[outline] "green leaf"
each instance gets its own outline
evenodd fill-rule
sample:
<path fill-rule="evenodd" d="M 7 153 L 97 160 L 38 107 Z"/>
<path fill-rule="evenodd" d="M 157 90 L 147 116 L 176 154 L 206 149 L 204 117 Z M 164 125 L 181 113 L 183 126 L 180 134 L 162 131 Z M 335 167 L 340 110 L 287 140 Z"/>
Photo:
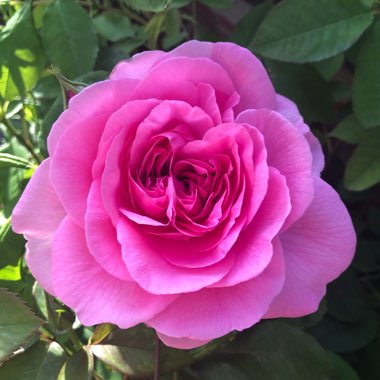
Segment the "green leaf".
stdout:
<path fill-rule="evenodd" d="M 51 106 L 49 110 L 43 120 L 41 128 L 38 134 L 38 144 L 40 149 L 42 153 L 46 156 L 48 155 L 47 148 L 47 138 L 54 123 L 58 118 L 63 111 L 63 99 L 61 93 L 55 100 Z"/>
<path fill-rule="evenodd" d="M 362 123 L 367 127 L 371 127 L 380 126 L 380 79 L 378 71 L 378 63 L 380 60 L 380 21 L 376 21 L 365 35 L 360 48 L 353 84 L 353 102 L 354 112 Z"/>
<path fill-rule="evenodd" d="M 19 157 L 6 153 L 0 153 L 0 168 L 3 167 L 9 168 L 10 167 L 14 167 L 24 169 L 31 169 L 35 167 L 35 165 L 31 163 L 27 160 L 21 157 Z"/>
<path fill-rule="evenodd" d="M 315 62 L 313 65 L 314 67 L 319 73 L 326 81 L 330 81 L 337 73 L 342 66 L 344 62 L 344 54 L 342 53 L 335 56 L 319 62 Z"/>
<path fill-rule="evenodd" d="M 36 331 L 44 322 L 31 312 L 31 311 L 16 295 L 0 288 L 0 362 L 14 354 Z"/>
<path fill-rule="evenodd" d="M 93 21 L 98 32 L 101 36 L 113 42 L 115 42 L 135 35 L 135 29 L 131 23 L 129 18 L 117 12 L 111 11 L 107 11 L 93 19 Z"/>
<path fill-rule="evenodd" d="M 302 115 L 307 122 L 315 121 L 324 122 L 330 122 L 334 120 L 333 107 L 333 102 L 331 96 L 330 86 L 325 82 L 314 68 L 310 65 L 304 65 L 284 63 L 268 60 L 264 60 L 269 71 L 272 80 L 278 93 L 287 97 L 294 101 L 300 109 Z"/>
<path fill-rule="evenodd" d="M 92 353 L 87 349 L 81 349 L 68 359 L 63 368 L 57 380 L 91 380 L 92 378 L 94 363 Z"/>
<path fill-rule="evenodd" d="M 0 378 L 5 380 L 19 380 L 23 379 L 28 380 L 49 380 L 56 379 L 63 364 L 65 359 L 65 355 L 61 347 L 57 343 L 53 342 L 49 345 L 42 342 L 39 342 L 25 352 L 11 359 L 0 367 Z"/>
<path fill-rule="evenodd" d="M 94 26 L 89 16 L 80 5 L 73 0 L 54 0 L 49 6 L 44 14 L 41 32 L 43 44 L 46 52 L 53 64 L 61 70 L 62 74 L 71 79 L 92 70 L 94 66 L 98 50 L 97 38 Z"/>
<path fill-rule="evenodd" d="M 112 368 L 133 377 L 140 378 L 148 377 L 152 375 L 154 371 L 154 361 L 155 343 L 156 339 L 154 331 L 142 325 L 127 330 L 115 329 L 98 345 L 92 345 L 91 350 L 96 357 L 101 360 Z M 172 372 L 174 369 L 181 368 L 191 363 L 193 360 L 188 351 L 172 349 L 162 345 L 160 358 L 161 360 L 160 368 L 162 373 Z"/>
<path fill-rule="evenodd" d="M 362 296 L 360 283 L 355 273 L 350 269 L 348 269 L 337 279 L 328 285 L 328 291 L 326 296 L 329 314 L 338 320 L 344 322 L 356 323 L 369 309 L 369 307 Z"/>
<path fill-rule="evenodd" d="M 150 12 L 160 12 L 164 10 L 168 7 L 171 2 L 171 0 L 124 0 L 125 3 L 129 6 L 139 11 Z"/>
<path fill-rule="evenodd" d="M 329 379 L 332 380 L 360 380 L 358 376 L 351 366 L 343 359 L 338 355 L 333 353 L 329 353 L 329 356 L 331 360 L 333 366 L 332 375 Z"/>
<path fill-rule="evenodd" d="M 362 380 L 378 380 L 379 375 L 380 371 L 380 363 L 379 359 L 380 355 L 380 340 L 379 338 L 367 346 L 360 352 L 357 365 L 356 367 L 360 375 Z"/>
<path fill-rule="evenodd" d="M 340 140 L 353 144 L 359 143 L 363 136 L 365 131 L 363 126 L 354 114 L 347 117 L 339 123 L 335 129 L 329 133 L 329 136 L 337 138 Z"/>
<path fill-rule="evenodd" d="M 252 374 L 248 378 L 258 380 L 276 380 L 281 379 L 304 380 L 314 380 L 329 379 L 328 375 L 331 371 L 331 363 L 329 358 L 326 353 L 313 337 L 299 329 L 290 326 L 282 322 L 264 322 L 241 334 L 228 347 L 229 352 L 249 355 L 249 357 L 241 357 L 238 368 L 243 369 L 245 373 Z"/>
<path fill-rule="evenodd" d="M 346 50 L 356 42 L 361 35 L 371 23 L 373 19 L 373 15 L 369 8 L 356 0 L 284 0 L 272 9 L 262 23 L 253 41 L 252 47 L 254 51 L 266 57 L 282 61 L 297 63 L 314 62 L 323 60 L 334 56 Z"/>
<path fill-rule="evenodd" d="M 37 82 L 41 75 L 45 65 L 44 53 L 43 53 L 39 38 L 34 25 L 31 8 L 31 2 L 27 1 L 13 16 L 7 23 L 0 33 L 0 97 L 9 100 L 19 95 L 24 96 Z"/>
<path fill-rule="evenodd" d="M 370 131 L 362 138 L 347 165 L 344 177 L 344 185 L 348 190 L 357 191 L 362 191 L 380 182 L 380 128 L 377 128 Z"/>
<path fill-rule="evenodd" d="M 211 8 L 231 8 L 234 2 L 233 0 L 199 0 L 199 2 L 203 3 L 203 4 L 208 6 Z"/>
<path fill-rule="evenodd" d="M 313 327 L 309 330 L 322 346 L 329 350 L 339 353 L 343 353 L 352 352 L 364 347 L 376 337 L 377 327 L 376 313 L 369 311 L 359 320 L 354 323 L 341 322 L 334 318 L 327 315 L 324 318 L 321 323 Z"/>
<path fill-rule="evenodd" d="M 232 36 L 232 41 L 242 46 L 248 46 L 252 40 L 257 30 L 264 18 L 267 13 L 272 9 L 273 5 L 271 1 L 268 0 L 258 5 L 253 7 L 239 22 L 236 27 Z"/>

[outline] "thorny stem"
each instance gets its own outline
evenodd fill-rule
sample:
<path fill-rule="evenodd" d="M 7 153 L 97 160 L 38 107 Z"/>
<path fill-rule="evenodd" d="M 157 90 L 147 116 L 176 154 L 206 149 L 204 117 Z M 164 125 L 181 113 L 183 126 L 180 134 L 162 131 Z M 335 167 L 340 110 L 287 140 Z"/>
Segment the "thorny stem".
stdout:
<path fill-rule="evenodd" d="M 159 380 L 160 370 L 160 341 L 158 337 L 158 335 L 156 335 L 155 349 L 154 366 L 154 375 L 153 380 Z"/>

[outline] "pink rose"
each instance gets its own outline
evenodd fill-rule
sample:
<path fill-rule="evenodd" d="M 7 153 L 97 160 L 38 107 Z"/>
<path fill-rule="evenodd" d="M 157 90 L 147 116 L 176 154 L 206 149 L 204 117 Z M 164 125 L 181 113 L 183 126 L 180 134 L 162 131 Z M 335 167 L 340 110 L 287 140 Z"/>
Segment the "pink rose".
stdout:
<path fill-rule="evenodd" d="M 249 51 L 231 43 L 214 43 L 191 41 L 168 53 L 157 51 L 144 52 L 118 64 L 108 80 L 90 86 L 71 99 L 68 108 L 55 123 L 48 139 L 49 158 L 37 169 L 13 213 L 13 229 L 28 239 L 26 259 L 30 269 L 43 288 L 75 310 L 84 325 L 111 322 L 125 329 L 143 322 L 154 328 L 166 345 L 182 348 L 195 347 L 232 331 L 248 328 L 263 318 L 298 317 L 315 311 L 325 293 L 326 284 L 336 278 L 351 262 L 355 246 L 355 235 L 348 213 L 335 191 L 320 178 L 324 158 L 320 146 L 292 102 L 276 93 L 264 67 Z"/>

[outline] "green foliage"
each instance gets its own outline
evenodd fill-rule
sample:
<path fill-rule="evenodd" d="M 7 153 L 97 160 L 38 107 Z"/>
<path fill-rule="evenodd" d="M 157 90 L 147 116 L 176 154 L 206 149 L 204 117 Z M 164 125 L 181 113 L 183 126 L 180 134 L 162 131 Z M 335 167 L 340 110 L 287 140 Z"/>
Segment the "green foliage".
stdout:
<path fill-rule="evenodd" d="M 326 156 L 326 165 L 323 176 L 339 193 L 352 215 L 358 235 L 358 247 L 354 261 L 349 270 L 328 286 L 325 298 L 315 313 L 299 318 L 282 318 L 276 321 L 264 321 L 245 331 L 231 334 L 194 350 L 175 350 L 160 344 L 160 380 L 201 380 L 206 379 L 261 380 L 377 380 L 379 376 L 380 341 L 379 336 L 380 308 L 380 208 L 379 199 L 380 165 L 380 84 L 377 66 L 380 59 L 380 2 L 376 0 L 248 0 L 244 3 L 230 0 L 134 0 L 102 1 L 50 0 L 42 2 L 29 0 L 0 3 L 0 379 L 67 380 L 112 380 L 153 378 L 157 341 L 153 330 L 143 325 L 124 330 L 109 324 L 87 327 L 80 326 L 72 311 L 36 284 L 25 263 L 25 240 L 12 231 L 10 215 L 23 189 L 41 160 L 48 156 L 46 140 L 52 126 L 75 92 L 94 82 L 106 79 L 116 63 L 144 50 L 173 48 L 183 41 L 199 38 L 215 41 L 233 41 L 255 52 L 264 63 L 278 92 L 293 100 L 321 143 Z"/>
<path fill-rule="evenodd" d="M 10 100 L 20 94 L 23 96 L 35 85 L 41 75 L 45 65 L 45 60 L 38 35 L 35 28 L 32 16 L 31 5 L 31 1 L 26 1 L 24 5 L 8 21 L 6 25 L 0 32 L 0 97 L 6 100 Z"/>
<path fill-rule="evenodd" d="M 353 90 L 353 98 L 354 110 L 357 116 L 364 126 L 369 127 L 375 127 L 380 125 L 380 79 L 378 73 L 378 63 L 380 59 L 380 21 L 376 21 L 363 39 L 360 49 L 354 81 Z"/>
<path fill-rule="evenodd" d="M 2 379 L 13 380 L 23 379 L 34 380 L 48 380 L 57 379 L 57 378 L 65 359 L 65 355 L 61 347 L 55 342 L 48 344 L 42 342 L 38 342 L 24 353 L 7 362 L 0 367 L 0 376 Z"/>
<path fill-rule="evenodd" d="M 39 318 L 30 311 L 24 303 L 13 294 L 8 292 L 5 290 L 0 288 L 0 343 L 0 362 L 15 354 L 32 336 L 43 323 Z"/>
<path fill-rule="evenodd" d="M 288 62 L 299 63 L 320 61 L 338 54 L 352 46 L 373 20 L 373 15 L 368 7 L 356 0 L 285 0 L 271 10 L 260 26 L 254 39 L 252 45 L 254 51 L 270 58 Z"/>
<path fill-rule="evenodd" d="M 58 67 L 64 75 L 72 79 L 89 71 L 91 71 L 94 66 L 98 50 L 98 47 L 95 29 L 89 16 L 74 0 L 54 0 L 48 7 L 43 15 L 41 34 L 44 47 L 46 52 L 52 63 Z"/>

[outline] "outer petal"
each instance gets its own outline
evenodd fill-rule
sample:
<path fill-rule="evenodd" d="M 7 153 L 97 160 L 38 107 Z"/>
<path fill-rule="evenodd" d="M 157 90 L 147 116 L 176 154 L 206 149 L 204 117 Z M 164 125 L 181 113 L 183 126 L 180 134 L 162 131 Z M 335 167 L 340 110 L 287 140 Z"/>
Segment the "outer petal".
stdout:
<path fill-rule="evenodd" d="M 196 291 L 214 283 L 223 278 L 233 265 L 234 258 L 231 254 L 217 263 L 208 267 L 191 269 L 175 266 L 162 257 L 156 244 L 158 239 L 154 237 L 150 237 L 141 227 L 130 221 L 125 218 L 119 221 L 117 228 L 118 239 L 122 246 L 123 258 L 132 277 L 143 289 L 153 294 L 178 294 Z M 159 244 L 166 248 L 164 240 L 160 239 Z M 171 245 L 166 247 L 170 249 Z"/>
<path fill-rule="evenodd" d="M 49 151 L 52 155 L 50 177 L 53 185 L 65 209 L 77 223 L 83 225 L 86 206 L 86 202 L 92 179 L 91 170 L 96 157 L 100 139 L 107 121 L 111 114 L 117 110 L 129 100 L 131 88 L 130 81 L 106 81 L 97 83 L 87 88 L 73 98 L 67 111 L 58 119 L 49 138 Z"/>
<path fill-rule="evenodd" d="M 111 82 L 108 80 L 96 83 L 87 87 L 70 100 L 68 109 L 60 115 L 58 119 L 54 124 L 48 138 L 48 150 L 51 157 L 54 153 L 56 145 L 62 136 L 71 126 L 76 124 L 80 121 L 96 115 L 107 113 L 110 114 L 116 109 L 120 107 L 130 96 L 139 81 L 130 79 Z"/>
<path fill-rule="evenodd" d="M 52 276 L 54 292 L 65 304 L 74 309 L 83 324 L 90 325 L 106 322 L 114 323 L 122 328 L 128 328 L 140 323 L 144 322 L 166 308 L 176 297 L 170 296 L 157 296 L 146 293 L 135 282 L 122 281 L 107 273 L 94 259 L 87 248 L 83 229 L 76 224 L 67 216 L 62 223 L 54 236 L 52 256 Z"/>
<path fill-rule="evenodd" d="M 262 64 L 250 51 L 235 44 L 225 42 L 215 43 L 195 41 L 190 41 L 183 44 L 163 57 L 164 60 L 170 57 L 203 57 L 208 58 L 217 63 L 224 68 L 228 74 L 241 98 L 240 102 L 236 108 L 236 113 L 249 109 L 266 108 L 276 110 L 276 100 L 275 91 L 266 70 Z"/>
<path fill-rule="evenodd" d="M 326 284 L 338 277 L 348 266 L 352 260 L 354 254 L 356 242 L 355 234 L 349 214 L 336 192 L 322 180 L 316 177 L 314 181 L 315 185 L 315 195 L 314 200 L 301 219 L 285 232 L 280 237 L 284 252 L 286 267 L 286 277 L 283 290 L 274 300 L 266 316 L 268 319 L 283 316 L 296 317 L 311 313 L 317 310 L 319 304 L 326 291 Z"/>
<path fill-rule="evenodd" d="M 313 164 L 312 169 L 314 175 L 319 175 L 323 169 L 324 165 L 324 157 L 322 149 L 320 144 L 318 140 L 312 133 L 307 125 L 305 124 L 303 119 L 299 112 L 298 108 L 295 103 L 294 103 L 287 98 L 281 95 L 277 95 L 277 112 L 281 113 L 284 117 L 288 119 L 292 124 L 298 128 L 305 137 L 309 144 L 313 157 Z"/>
<path fill-rule="evenodd" d="M 51 264 L 52 236 L 46 236 L 40 239 L 35 237 L 30 238 L 26 245 L 26 254 L 25 259 L 30 270 L 34 277 L 42 287 L 50 294 L 55 295 L 52 284 L 51 273 L 52 264 Z"/>
<path fill-rule="evenodd" d="M 34 237 L 40 237 L 52 234 L 59 225 L 66 214 L 50 182 L 49 176 L 50 164 L 50 159 L 45 159 L 36 170 L 28 184 L 25 190 L 15 208 L 12 215 L 12 227 L 15 232 L 26 235 L 27 238 Z"/>
<path fill-rule="evenodd" d="M 268 164 L 277 169 L 285 176 L 291 197 L 292 209 L 284 225 L 284 229 L 288 227 L 303 215 L 306 209 L 310 204 L 313 198 L 313 182 L 311 172 L 312 157 L 309 146 L 303 135 L 287 120 L 277 112 L 264 109 L 258 110 L 249 110 L 242 113 L 237 117 L 237 122 L 242 123 L 247 123 L 257 128 L 263 134 L 268 154 Z"/>
<path fill-rule="evenodd" d="M 157 332 L 157 334 L 162 342 L 166 345 L 170 347 L 172 347 L 180 349 L 191 349 L 196 348 L 205 344 L 209 342 L 210 340 L 203 341 L 199 340 L 195 340 L 187 338 L 174 338 L 166 335 L 159 332 Z"/>
<path fill-rule="evenodd" d="M 153 327 L 162 334 L 176 338 L 185 338 L 197 340 L 204 342 L 224 335 L 234 330 L 242 330 L 251 326 L 260 320 L 267 310 L 272 300 L 282 288 L 284 279 L 284 265 L 280 246 L 275 242 L 275 253 L 270 264 L 262 274 L 254 279 L 232 287 L 224 288 L 209 288 L 193 293 L 181 295 L 166 309 L 155 317 L 146 323 Z"/>
<path fill-rule="evenodd" d="M 129 78 L 141 80 L 143 78 L 144 78 L 151 68 L 155 65 L 158 60 L 166 55 L 164 51 L 147 51 L 135 55 L 130 59 L 118 63 L 111 73 L 110 78 L 112 80 L 125 79 Z"/>

